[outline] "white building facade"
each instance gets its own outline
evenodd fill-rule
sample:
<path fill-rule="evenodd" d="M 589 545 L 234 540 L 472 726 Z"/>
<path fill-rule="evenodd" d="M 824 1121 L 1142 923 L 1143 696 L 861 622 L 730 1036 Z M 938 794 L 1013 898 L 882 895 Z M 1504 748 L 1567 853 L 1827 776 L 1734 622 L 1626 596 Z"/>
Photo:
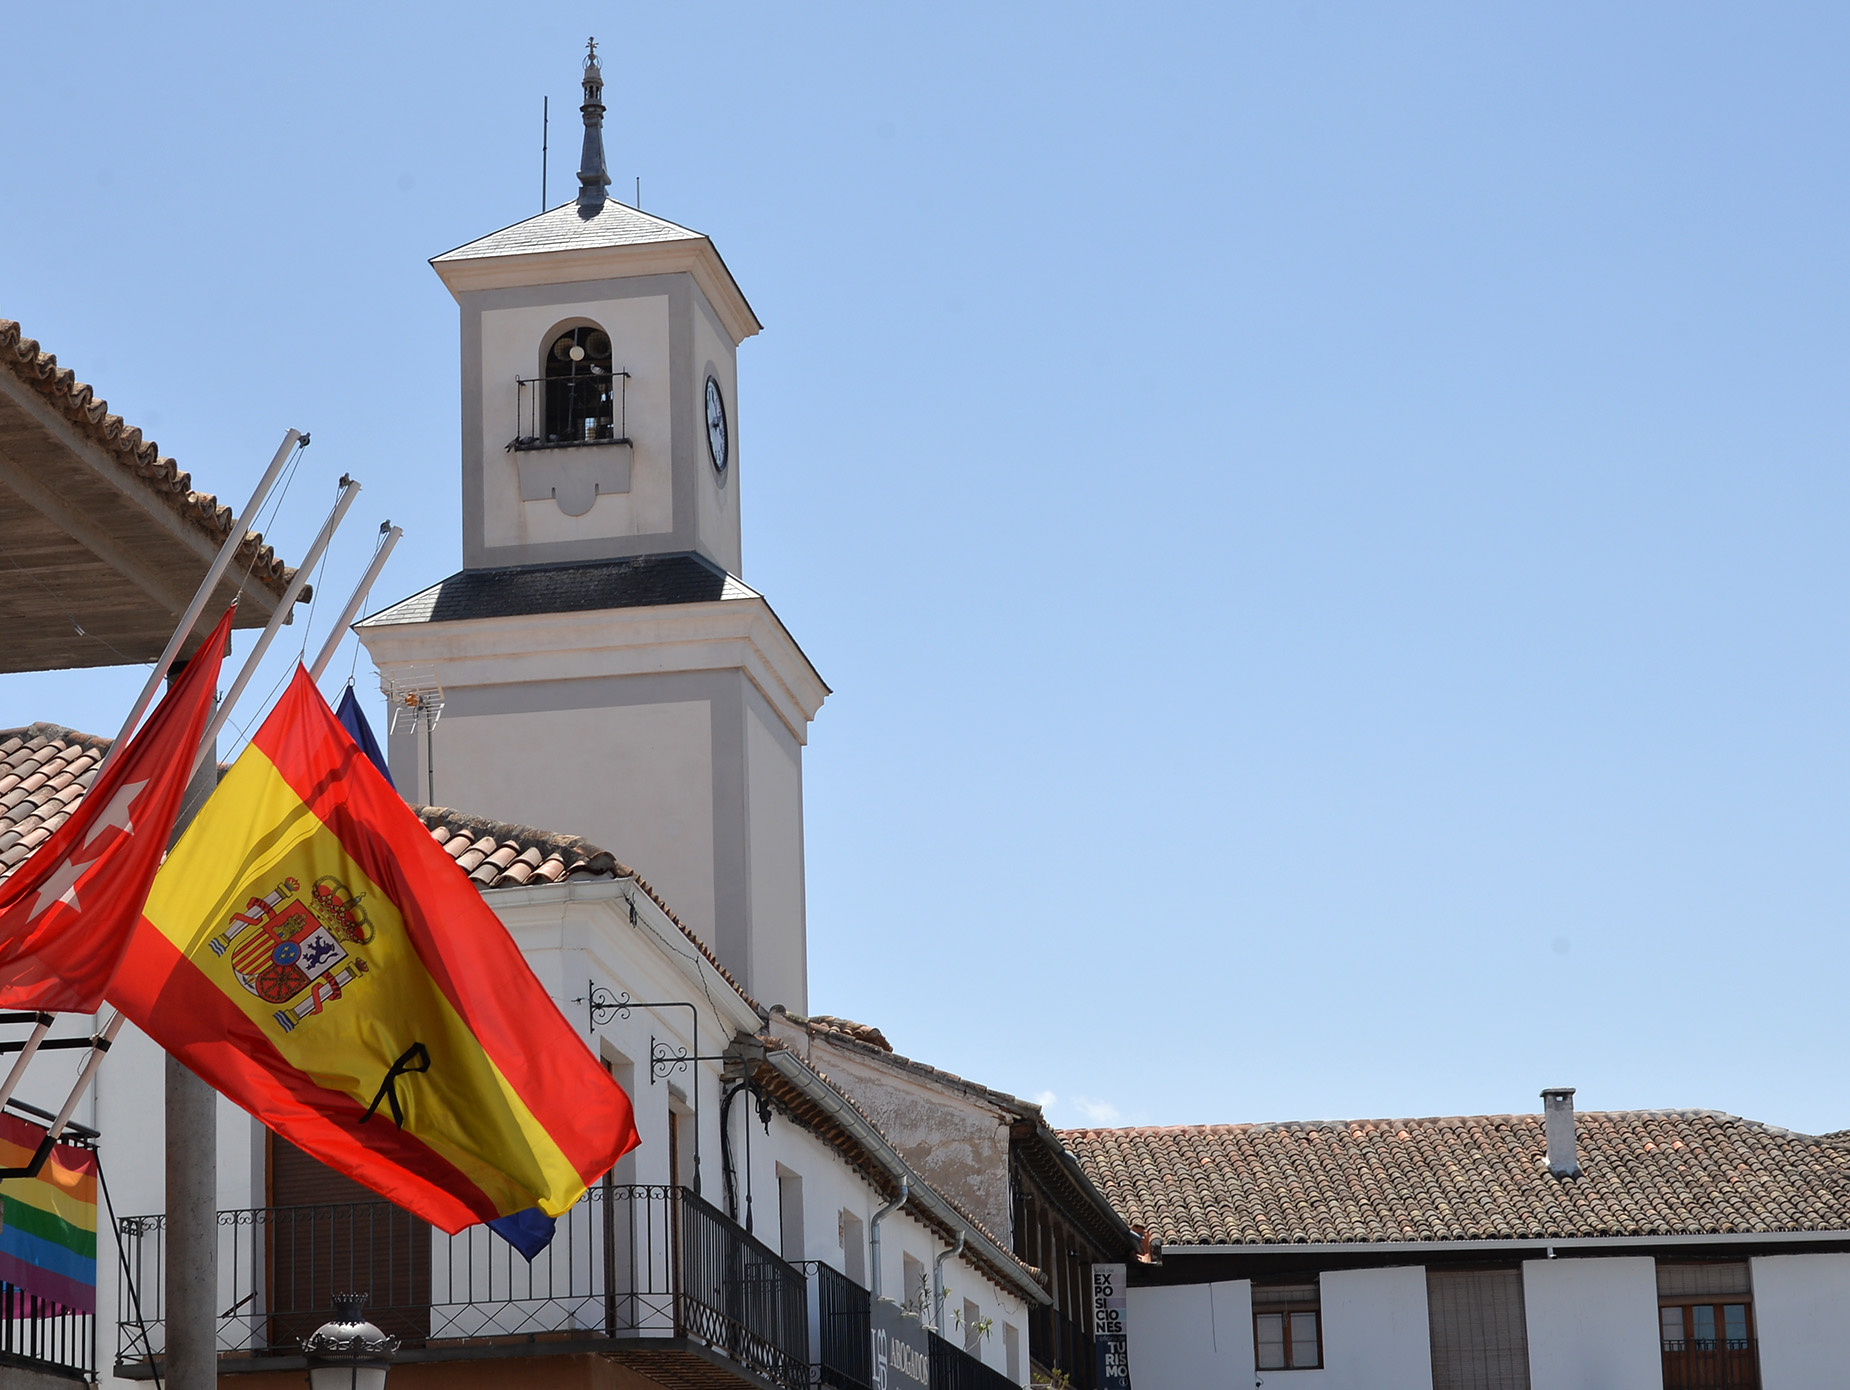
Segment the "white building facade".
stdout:
<path fill-rule="evenodd" d="M 1573 1113 L 1570 1090 L 1550 1091 L 1550 1115 L 1073 1131 L 1066 1136 L 1081 1162 L 1151 1243 L 1147 1258 L 1131 1267 L 1127 1322 L 1131 1381 L 1140 1390 L 1212 1384 L 1420 1390 L 1675 1390 L 1691 1387 L 1791 1390 L 1850 1382 L 1850 1146 L 1837 1136 L 1804 1136 L 1709 1111 Z"/>

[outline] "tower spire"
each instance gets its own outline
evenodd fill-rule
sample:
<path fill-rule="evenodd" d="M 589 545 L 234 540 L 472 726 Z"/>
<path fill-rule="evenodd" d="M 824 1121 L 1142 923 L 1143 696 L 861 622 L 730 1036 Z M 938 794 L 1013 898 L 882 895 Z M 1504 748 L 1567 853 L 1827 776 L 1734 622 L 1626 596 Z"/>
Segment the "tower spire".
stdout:
<path fill-rule="evenodd" d="M 605 108 L 602 99 L 603 80 L 597 57 L 595 38 L 588 39 L 583 75 L 584 102 L 581 107 L 585 130 L 579 173 L 580 187 L 576 201 L 582 218 L 595 216 L 605 203 L 610 179 L 606 166 L 602 131 Z"/>

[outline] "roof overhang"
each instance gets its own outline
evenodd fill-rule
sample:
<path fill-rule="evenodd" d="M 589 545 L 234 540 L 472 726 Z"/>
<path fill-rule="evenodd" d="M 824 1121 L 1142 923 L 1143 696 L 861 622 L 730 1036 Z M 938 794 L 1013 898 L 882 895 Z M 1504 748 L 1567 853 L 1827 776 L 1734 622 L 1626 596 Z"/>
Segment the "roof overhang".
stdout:
<path fill-rule="evenodd" d="M 1648 1248 L 1788 1244 L 1850 1244 L 1850 1231 L 1772 1231 L 1768 1232 L 1684 1233 L 1673 1234 L 1383 1242 L 1345 1242 L 1161 1246 L 1161 1258 L 1196 1256 L 1301 1257 L 1308 1255 L 1444 1254 L 1533 1252 L 1546 1255 L 1548 1251 L 1587 1253 Z"/>
<path fill-rule="evenodd" d="M 656 274 L 689 273 L 718 315 L 736 345 L 763 330 L 761 324 L 713 243 L 704 235 L 608 247 L 557 248 L 494 256 L 464 256 L 449 252 L 430 263 L 455 298 L 478 291 L 581 282 Z"/>
<path fill-rule="evenodd" d="M 828 1117 L 882 1172 L 895 1189 L 902 1178 L 908 1183 L 908 1210 L 943 1231 L 965 1236 L 965 1254 L 992 1278 L 1034 1307 L 1051 1305 L 1052 1295 L 1005 1249 L 933 1189 L 866 1116 L 789 1048 L 741 1040 L 735 1044 L 747 1057 L 768 1067 Z"/>
<path fill-rule="evenodd" d="M 117 416 L 12 322 L 0 321 L 0 617 L 7 639 L 0 647 L 0 673 L 120 665 L 156 660 L 234 523 L 213 497 L 192 491 L 189 477 Z M 202 639 L 224 607 L 238 600 L 237 628 L 262 627 L 276 610 L 289 574 L 257 537 L 248 538 L 197 625 L 195 640 Z"/>

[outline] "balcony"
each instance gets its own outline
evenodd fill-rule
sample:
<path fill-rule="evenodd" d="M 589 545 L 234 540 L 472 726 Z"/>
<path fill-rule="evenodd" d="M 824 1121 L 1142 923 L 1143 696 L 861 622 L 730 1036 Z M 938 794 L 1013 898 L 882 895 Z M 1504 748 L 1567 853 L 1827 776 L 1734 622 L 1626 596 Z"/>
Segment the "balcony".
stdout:
<path fill-rule="evenodd" d="M 482 1225 L 448 1237 L 385 1202 L 219 1212 L 220 1375 L 299 1368 L 299 1339 L 324 1321 L 334 1292 L 370 1291 L 369 1318 L 403 1342 L 400 1361 L 490 1360 L 593 1353 L 623 1361 L 666 1385 L 805 1390 L 810 1383 L 808 1302 L 804 1276 L 693 1193 L 673 1186 L 595 1187 L 560 1220 L 552 1244 L 530 1264 Z M 118 1376 L 147 1380 L 163 1352 L 164 1217 L 148 1215 L 120 1221 L 129 1275 L 119 1299 Z"/>
<path fill-rule="evenodd" d="M 0 1281 L 0 1367 L 18 1367 L 84 1382 L 95 1380 L 96 1342 L 94 1317 L 39 1298 L 12 1285 Z M 5 1371 L 0 1371 L 0 1383 L 6 1383 Z"/>
<path fill-rule="evenodd" d="M 814 1344 L 818 1353 L 812 1382 L 825 1390 L 871 1390 L 874 1378 L 872 1299 L 866 1290 L 824 1262 L 812 1260 L 802 1267 L 811 1279 Z M 1020 1390 L 1007 1377 L 927 1328 L 930 1390 Z"/>
<path fill-rule="evenodd" d="M 1696 1338 L 1662 1341 L 1663 1379 L 1665 1390 L 1758 1390 L 1757 1342 L 1750 1338 Z"/>
<path fill-rule="evenodd" d="M 522 451 L 602 444 L 630 444 L 627 432 L 627 371 L 607 372 L 598 367 L 587 375 L 516 380 L 516 430 L 507 450 Z"/>
<path fill-rule="evenodd" d="M 966 1351 L 957 1347 L 933 1331 L 929 1335 L 930 1390 L 1019 1390 L 1009 1379 Z"/>
<path fill-rule="evenodd" d="M 1065 1373 L 1075 1390 L 1094 1390 L 1097 1377 L 1095 1343 L 1091 1333 L 1056 1307 L 1043 1305 L 1030 1311 L 1030 1350 L 1034 1362 L 1043 1369 Z"/>

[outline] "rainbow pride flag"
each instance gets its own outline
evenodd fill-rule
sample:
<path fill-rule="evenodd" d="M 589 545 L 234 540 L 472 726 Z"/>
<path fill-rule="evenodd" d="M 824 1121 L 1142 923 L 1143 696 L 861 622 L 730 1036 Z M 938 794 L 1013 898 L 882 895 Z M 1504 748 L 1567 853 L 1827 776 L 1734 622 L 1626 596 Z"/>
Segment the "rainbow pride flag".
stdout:
<path fill-rule="evenodd" d="M 97 1230 L 97 1161 L 94 1152 L 59 1143 L 35 1178 L 13 1178 L 0 1182 L 0 1279 L 31 1294 L 83 1313 L 95 1313 Z M 0 1113 L 0 1167 L 23 1166 L 29 1162 L 47 1131 L 10 1114 Z"/>

